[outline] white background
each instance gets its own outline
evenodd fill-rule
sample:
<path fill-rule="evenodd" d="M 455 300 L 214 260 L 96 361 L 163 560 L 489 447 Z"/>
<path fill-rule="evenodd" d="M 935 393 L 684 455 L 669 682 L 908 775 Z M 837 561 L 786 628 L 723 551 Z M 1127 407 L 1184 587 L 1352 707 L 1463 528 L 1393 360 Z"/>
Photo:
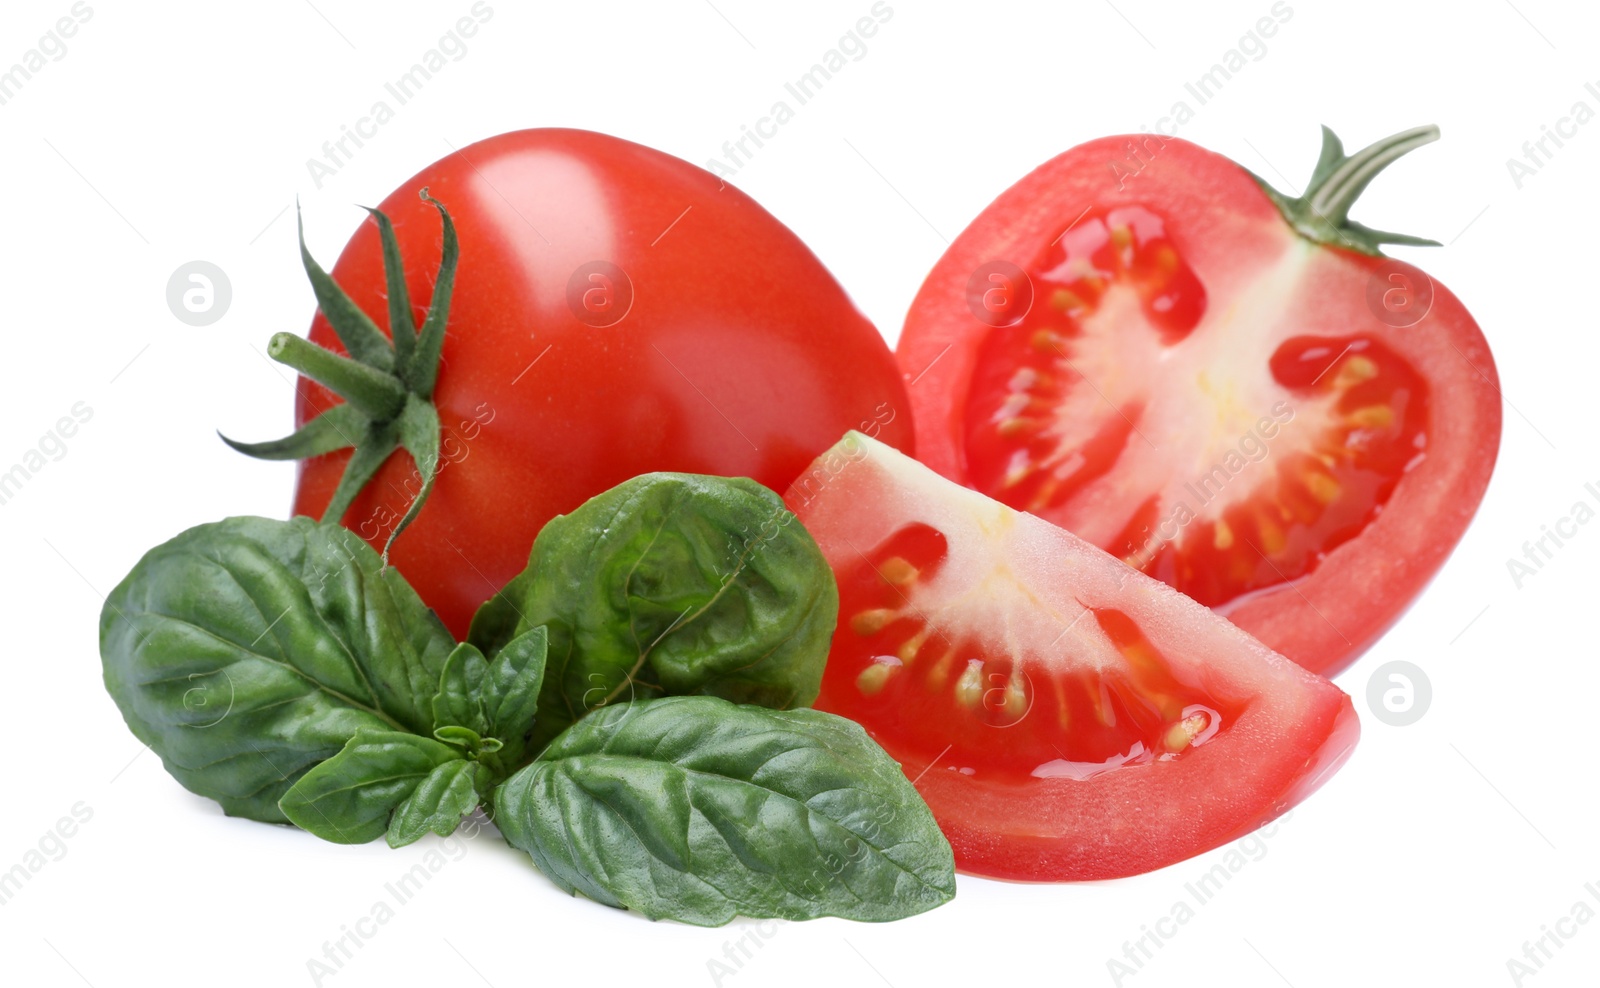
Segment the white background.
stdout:
<path fill-rule="evenodd" d="M 255 438 L 288 429 L 292 388 L 258 351 L 275 330 L 305 331 L 314 305 L 295 251 L 292 200 L 303 201 L 312 251 L 330 264 L 369 204 L 451 147 L 524 126 L 574 126 L 609 132 L 703 164 L 767 108 L 872 6 L 869 0 L 770 5 L 744 0 L 549 5 L 490 0 L 494 19 L 339 174 L 315 189 L 305 166 L 470 9 L 471 2 L 92 3 L 93 19 L 1 111 L 4 308 L 0 466 L 17 462 L 79 400 L 94 417 L 0 512 L 5 618 L 0 871 L 12 866 L 78 802 L 94 815 L 0 913 L 0 962 L 13 985 L 304 985 L 309 960 L 386 895 L 383 887 L 439 845 L 335 847 L 288 829 L 235 820 L 181 789 L 131 736 L 102 687 L 95 634 L 101 599 L 145 549 L 203 520 L 287 511 L 293 471 L 228 452 L 214 431 Z M 1252 861 L 1125 985 L 1512 985 L 1506 963 L 1600 883 L 1594 838 L 1599 524 L 1590 524 L 1517 589 L 1506 564 L 1597 485 L 1594 282 L 1600 212 L 1600 122 L 1586 125 L 1518 190 L 1505 162 L 1582 99 L 1600 112 L 1600 52 L 1593 6 L 1544 0 L 1472 0 L 1447 4 L 1289 0 L 1293 19 L 1204 107 L 1184 91 L 1271 8 L 1271 0 L 1160 4 L 1138 0 L 939 7 L 892 0 L 893 20 L 733 179 L 808 242 L 891 340 L 922 277 L 952 238 L 993 197 L 1037 164 L 1089 138 L 1151 126 L 1180 98 L 1196 111 L 1182 135 L 1298 190 L 1317 155 L 1319 123 L 1333 125 L 1352 148 L 1418 123 L 1438 122 L 1445 136 L 1380 177 L 1354 212 L 1359 221 L 1444 240 L 1444 248 L 1395 250 L 1453 288 L 1480 321 L 1496 355 L 1507 404 L 1500 462 L 1478 517 L 1447 566 L 1398 627 L 1339 679 L 1363 715 L 1364 737 L 1348 767 L 1276 829 Z M 1172 908 L 1222 851 L 1138 878 L 1089 885 L 1023 886 L 963 877 L 954 903 L 916 919 L 878 926 L 828 920 L 778 926 L 725 985 L 1114 984 L 1106 962 Z M 749 927 L 704 930 L 651 922 L 563 895 L 490 833 L 474 841 L 325 984 L 714 984 L 707 962 Z M 163 291 L 175 267 L 198 258 L 220 265 L 233 281 L 232 309 L 213 327 L 190 328 L 169 313 Z M 1403 657 L 1433 680 L 1433 706 L 1417 725 L 1389 728 L 1370 715 L 1364 693 L 1373 669 Z M 23 55 L 71 6 L 71 0 L 7 0 L 0 18 L 0 67 Z M 1600 967 L 1600 918 L 1582 927 L 1527 985 L 1593 985 Z"/>

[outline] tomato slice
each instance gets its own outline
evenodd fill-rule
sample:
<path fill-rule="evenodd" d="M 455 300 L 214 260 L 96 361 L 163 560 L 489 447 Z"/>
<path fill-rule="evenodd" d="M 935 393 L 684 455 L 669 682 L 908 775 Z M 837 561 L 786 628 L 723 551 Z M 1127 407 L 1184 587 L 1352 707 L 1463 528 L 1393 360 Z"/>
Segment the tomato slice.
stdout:
<path fill-rule="evenodd" d="M 1385 235 L 1349 224 L 1311 233 L 1291 223 L 1298 201 L 1280 201 L 1234 163 L 1180 140 L 1145 136 L 1094 141 L 1050 161 L 996 200 L 948 250 L 913 303 L 897 352 L 910 386 L 920 456 L 937 471 L 1005 503 L 1052 521 L 1202 602 L 1313 671 L 1332 673 L 1352 661 L 1402 613 L 1457 543 L 1484 492 L 1499 447 L 1500 401 L 1493 361 L 1477 324 L 1449 291 L 1418 270 L 1375 253 Z M 1423 129 L 1373 146 L 1347 160 L 1381 165 L 1431 136 Z M 1343 151 L 1332 137 L 1323 160 L 1337 163 Z"/>
<path fill-rule="evenodd" d="M 1141 873 L 1191 857 L 1271 821 L 1317 788 L 1347 758 L 1360 732 L 1350 699 L 1334 685 L 1277 655 L 1215 613 L 1058 527 L 953 483 L 891 448 L 853 432 L 815 463 L 788 492 L 785 499 L 820 545 L 840 581 L 840 619 L 816 707 L 855 719 L 903 765 L 954 846 L 958 867 L 969 873 L 1026 881 L 1088 880 Z"/>

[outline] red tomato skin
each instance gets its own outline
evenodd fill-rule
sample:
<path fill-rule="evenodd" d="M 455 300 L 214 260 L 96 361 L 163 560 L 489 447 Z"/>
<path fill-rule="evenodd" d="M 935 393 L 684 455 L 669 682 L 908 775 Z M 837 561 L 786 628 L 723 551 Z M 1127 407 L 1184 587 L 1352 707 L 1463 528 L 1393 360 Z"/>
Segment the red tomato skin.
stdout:
<path fill-rule="evenodd" d="M 1368 281 L 1387 258 L 1312 243 L 1296 233 L 1250 174 L 1230 159 L 1180 139 L 1141 134 L 1106 137 L 1077 146 L 1042 165 L 1000 195 L 960 234 L 928 275 L 909 311 L 896 351 L 913 405 L 919 459 L 943 475 L 966 483 L 962 418 L 981 328 L 967 306 L 965 290 L 973 270 L 997 258 L 1024 261 L 1057 236 L 1062 225 L 1091 207 L 1145 205 L 1164 210 L 1179 250 L 1200 275 L 1213 304 L 1229 298 L 1292 250 L 1309 254 L 1287 307 L 1306 314 L 1306 330 L 1369 334 L 1410 362 L 1430 384 L 1433 401 L 1426 457 L 1403 478 L 1377 518 L 1358 536 L 1337 546 L 1305 577 L 1240 598 L 1219 610 L 1240 627 L 1312 671 L 1331 676 L 1355 661 L 1405 612 L 1447 559 L 1469 524 L 1486 490 L 1498 453 L 1502 415 L 1497 370 L 1483 332 L 1456 296 L 1435 279 L 1429 314 L 1413 326 L 1397 328 L 1378 320 L 1367 304 Z M 1142 148 L 1145 162 L 1137 165 L 1130 148 Z"/>
<path fill-rule="evenodd" d="M 1359 722 L 1348 695 L 1307 727 L 1320 743 L 1307 752 L 1303 777 L 1288 787 L 1278 801 L 1262 813 L 1230 805 L 1231 793 L 1196 789 L 1188 778 L 1162 764 L 1146 766 L 1156 778 L 1139 779 L 1113 772 L 1093 799 L 1076 799 L 1069 782 L 1046 783 L 1032 790 L 977 780 L 952 772 L 930 771 L 915 784 L 936 815 L 962 873 L 1018 882 L 1094 881 L 1133 876 L 1171 865 L 1246 836 L 1288 812 L 1323 784 L 1349 759 L 1359 738 Z M 1202 747 L 1184 757 L 1197 759 L 1189 768 L 1197 772 L 1249 773 L 1259 769 L 1263 778 L 1277 780 L 1285 766 L 1242 766 Z M 1141 819 L 1128 813 L 1129 808 L 1154 802 L 1165 812 L 1202 821 L 1198 826 L 1172 829 L 1159 819 Z M 997 818 L 1015 822 L 997 827 Z"/>
<path fill-rule="evenodd" d="M 442 468 L 426 507 L 392 546 L 390 559 L 457 636 L 464 636 L 474 609 L 525 566 L 534 537 L 548 519 L 637 474 L 663 470 L 750 477 L 779 491 L 847 429 L 865 429 L 903 450 L 912 449 L 910 413 L 893 354 L 819 261 L 792 232 L 747 196 L 696 166 L 626 140 L 580 130 L 540 129 L 503 134 L 459 150 L 407 180 L 379 206 L 395 223 L 417 325 L 429 304 L 442 245 L 439 215 L 417 195 L 424 187 L 449 209 L 459 231 L 461 254 L 435 397 L 445 436 Z M 379 549 L 418 486 L 409 454 L 391 456 L 341 521 Z M 388 320 L 378 229 L 363 221 L 330 274 L 386 333 Z M 614 326 L 581 322 L 568 300 L 568 282 L 579 267 L 596 260 L 619 266 L 632 286 L 632 306 Z M 343 450 L 302 463 L 293 508 L 295 514 L 321 516 L 350 455 Z M 340 400 L 310 380 L 300 379 L 295 422 L 303 424 Z M 309 330 L 312 342 L 345 352 L 320 312 Z"/>

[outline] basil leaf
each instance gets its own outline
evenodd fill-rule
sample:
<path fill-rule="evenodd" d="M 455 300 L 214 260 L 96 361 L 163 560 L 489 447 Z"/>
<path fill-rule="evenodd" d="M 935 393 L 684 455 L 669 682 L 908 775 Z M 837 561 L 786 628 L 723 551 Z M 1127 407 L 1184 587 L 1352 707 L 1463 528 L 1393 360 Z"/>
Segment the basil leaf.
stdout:
<path fill-rule="evenodd" d="M 439 765 L 419 783 L 409 797 L 395 810 L 386 834 L 389 847 L 398 848 L 413 843 L 430 831 L 444 838 L 455 832 L 462 820 L 476 810 L 491 785 L 488 771 L 484 766 L 464 760 L 456 760 Z"/>
<path fill-rule="evenodd" d="M 306 772 L 280 799 L 280 809 L 292 823 L 326 840 L 342 844 L 366 843 L 384 834 L 394 813 L 435 769 L 463 759 L 460 751 L 446 744 L 410 733 L 390 731 L 359 731 L 339 753 Z"/>
<path fill-rule="evenodd" d="M 739 915 L 796 919 L 832 916 L 873 921 L 901 918 L 938 906 L 955 895 L 952 851 L 920 797 L 895 762 L 852 721 L 811 709 L 776 711 L 704 697 L 677 697 L 606 707 L 578 722 L 496 791 L 496 823 L 510 844 L 527 852 L 552 882 L 603 903 L 697 925 L 720 925 Z"/>
<path fill-rule="evenodd" d="M 461 642 L 452 652 L 446 661 L 439 685 L 439 690 L 432 702 L 435 724 L 469 728 L 481 736 L 491 734 L 488 716 L 484 709 L 479 689 L 487 673 L 487 663 L 482 653 L 473 645 Z"/>
<path fill-rule="evenodd" d="M 336 754 L 359 730 L 432 733 L 431 701 L 454 640 L 403 579 L 353 532 L 300 517 L 288 522 L 254 518 L 234 518 L 191 529 L 147 553 L 107 599 L 101 615 L 100 636 L 105 684 L 134 734 L 158 754 L 169 772 L 189 790 L 218 801 L 228 814 L 286 823 L 278 800 L 310 767 Z"/>
<path fill-rule="evenodd" d="M 703 694 L 776 708 L 804 706 L 816 697 L 837 615 L 838 594 L 831 570 L 815 543 L 775 493 L 750 480 L 656 472 L 637 477 L 548 522 L 535 542 L 527 573 L 512 584 L 519 631 L 545 625 L 549 635 L 549 669 L 540 700 L 534 742 L 542 743 L 590 710 L 613 703 L 668 694 Z M 513 601 L 496 598 L 478 630 L 493 640 Z"/>
<path fill-rule="evenodd" d="M 483 737 L 470 728 L 449 725 L 435 729 L 434 737 L 438 740 L 462 749 L 471 757 L 475 757 L 481 753 L 491 754 L 500 750 L 504 746 L 499 739 L 492 737 Z"/>
<path fill-rule="evenodd" d="M 494 734 L 516 750 L 517 757 L 524 749 L 523 741 L 535 723 L 538 701 L 546 669 L 548 633 L 541 625 L 517 636 L 499 650 L 487 669 L 487 675 L 480 689 Z"/>
<path fill-rule="evenodd" d="M 484 750 L 495 755 L 494 766 L 518 767 L 526 752 L 526 739 L 533 726 L 545 667 L 547 635 L 543 626 L 514 637 L 500 648 L 493 661 L 488 661 L 474 645 L 462 642 L 447 660 L 433 704 L 435 723 L 467 729 L 486 739 L 498 739 L 497 747 Z M 465 737 L 454 731 L 447 738 L 442 727 L 434 733 L 443 740 Z"/>

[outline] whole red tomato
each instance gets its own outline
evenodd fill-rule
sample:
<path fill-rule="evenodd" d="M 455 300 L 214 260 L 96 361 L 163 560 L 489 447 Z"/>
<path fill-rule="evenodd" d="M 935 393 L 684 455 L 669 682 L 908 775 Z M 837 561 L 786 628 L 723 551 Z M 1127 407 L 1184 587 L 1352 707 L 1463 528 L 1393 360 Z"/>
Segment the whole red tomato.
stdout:
<path fill-rule="evenodd" d="M 377 210 L 391 220 L 414 323 L 422 328 L 442 269 L 441 215 L 422 190 L 447 211 L 459 235 L 459 256 L 432 401 L 439 418 L 438 473 L 425 504 L 389 549 L 390 560 L 457 635 L 464 635 L 475 608 L 525 566 L 531 543 L 546 520 L 635 475 L 660 469 L 752 478 L 780 491 L 848 429 L 862 429 L 906 451 L 913 445 L 910 416 L 893 354 L 826 269 L 794 234 L 747 196 L 697 166 L 631 142 L 579 130 L 541 129 L 504 134 L 454 152 L 406 181 Z M 342 522 L 381 549 L 424 485 L 412 457 L 403 450 L 387 456 L 341 517 Z M 381 227 L 364 221 L 331 271 L 332 281 L 391 338 Z M 349 448 L 304 459 L 293 509 L 298 514 L 322 516 L 352 457 Z M 303 378 L 295 411 L 301 427 L 341 402 L 331 390 Z M 309 340 L 341 354 L 348 350 L 325 315 L 330 302 L 322 294 Z M 292 338 L 274 351 L 314 349 Z"/>
<path fill-rule="evenodd" d="M 1494 362 L 1479 326 L 1455 295 L 1416 268 L 1380 254 L 1385 243 L 1429 243 L 1364 227 L 1347 218 L 1354 199 L 1384 166 L 1439 135 L 1424 126 L 1382 140 L 1350 156 L 1326 129 L 1322 157 L 1302 198 L 1283 197 L 1232 161 L 1179 139 L 1148 134 L 1100 139 L 1074 148 L 1039 167 L 989 205 L 939 260 L 912 305 L 897 351 L 911 390 L 919 455 L 930 467 L 991 497 L 1054 522 L 1201 602 L 1308 669 L 1330 675 L 1357 658 L 1419 594 L 1462 535 L 1484 493 L 1498 452 L 1502 409 Z"/>

